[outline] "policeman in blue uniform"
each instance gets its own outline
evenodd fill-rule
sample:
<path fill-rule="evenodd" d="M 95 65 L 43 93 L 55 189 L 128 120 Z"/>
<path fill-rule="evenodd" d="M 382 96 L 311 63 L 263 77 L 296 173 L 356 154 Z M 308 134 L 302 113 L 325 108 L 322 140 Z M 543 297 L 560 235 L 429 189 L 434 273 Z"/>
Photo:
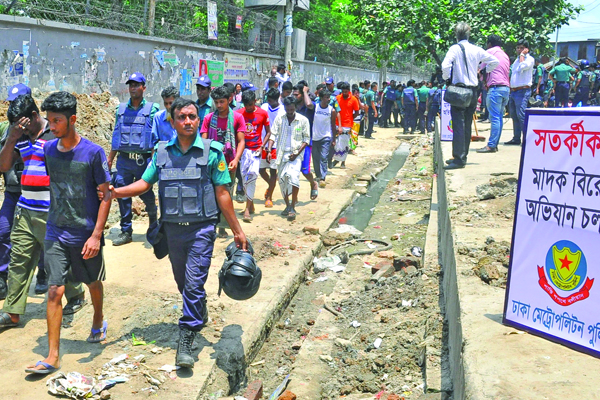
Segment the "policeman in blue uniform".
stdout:
<path fill-rule="evenodd" d="M 590 89 L 594 86 L 596 77 L 594 72 L 589 69 L 590 65 L 589 61 L 584 59 L 580 63 L 580 71 L 577 76 L 576 80 L 575 89 L 575 96 L 573 100 L 573 105 L 576 106 L 580 104 L 580 102 L 582 106 L 587 106 L 590 98 Z"/>
<path fill-rule="evenodd" d="M 408 81 L 407 86 L 403 91 L 402 98 L 402 105 L 405 113 L 405 117 L 404 134 L 408 134 L 409 128 L 411 134 L 415 132 L 416 127 L 417 117 L 417 109 L 419 104 L 419 100 L 416 92 L 414 88 L 415 81 L 411 79 Z"/>
<path fill-rule="evenodd" d="M 146 87 L 146 79 L 141 73 L 137 72 L 131 75 L 126 83 L 129 87 L 130 99 L 127 103 L 121 103 L 117 109 L 115 127 L 112 138 L 111 150 L 108 159 L 109 168 L 112 170 L 114 158 L 118 154 L 114 179 L 115 188 L 128 185 L 141 178 L 150 160 L 152 151 L 159 139 L 152 131 L 154 115 L 159 111 L 159 104 L 150 102 L 143 98 Z M 118 246 L 132 242 L 132 198 L 123 198 L 118 201 L 121 218 L 121 234 L 113 241 L 113 245 Z M 139 197 L 145 204 L 151 225 L 157 218 L 157 210 L 154 192 L 150 190 Z"/>
<path fill-rule="evenodd" d="M 207 278 L 216 237 L 216 225 L 221 212 L 232 229 L 237 247 L 247 250 L 247 241 L 235 214 L 232 201 L 227 186 L 231 181 L 225 158 L 222 152 L 223 144 L 203 138 L 197 133 L 200 121 L 197 104 L 188 99 L 177 98 L 172 105 L 171 112 L 174 127 L 177 132 L 177 137 L 168 142 L 160 142 L 148 167 L 139 181 L 125 187 L 111 188 L 112 196 L 117 198 L 132 197 L 150 191 L 153 184 L 158 182 L 162 228 L 168 244 L 168 250 L 174 276 L 183 298 L 183 316 L 179 319 L 180 337 L 176 360 L 178 366 L 192 368 L 194 364 L 192 348 L 194 338 L 207 322 L 206 293 L 204 287 Z"/>

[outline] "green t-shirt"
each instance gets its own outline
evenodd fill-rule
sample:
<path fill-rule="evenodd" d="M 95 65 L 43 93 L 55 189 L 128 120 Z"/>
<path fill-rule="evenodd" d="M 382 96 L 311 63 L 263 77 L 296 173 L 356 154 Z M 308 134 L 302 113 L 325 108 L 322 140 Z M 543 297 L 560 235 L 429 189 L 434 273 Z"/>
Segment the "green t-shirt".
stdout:
<path fill-rule="evenodd" d="M 375 92 L 371 91 L 373 90 L 368 90 L 365 95 L 365 102 L 368 107 L 371 107 L 371 103 L 374 102 L 375 102 Z"/>
<path fill-rule="evenodd" d="M 429 88 L 426 86 L 421 86 L 420 88 L 416 90 L 417 94 L 418 94 L 419 102 L 426 102 L 429 94 Z"/>
<path fill-rule="evenodd" d="M 209 158 L 207 166 L 212 181 L 215 186 L 228 185 L 231 181 L 230 176 L 224 154 L 222 151 L 223 146 L 220 143 L 213 141 L 210 148 Z M 158 168 L 156 164 L 157 160 L 157 144 L 151 161 L 141 178 L 149 184 L 156 184 L 159 180 Z M 167 143 L 166 150 L 174 156 L 183 156 L 177 136 Z M 192 146 L 197 148 L 204 149 L 204 144 L 200 135 L 197 134 L 196 138 Z"/>
<path fill-rule="evenodd" d="M 575 68 L 565 64 L 561 64 L 561 65 L 556 66 L 548 73 L 552 76 L 558 81 L 561 82 L 568 82 L 570 78 L 571 74 L 575 73 L 576 72 Z"/>

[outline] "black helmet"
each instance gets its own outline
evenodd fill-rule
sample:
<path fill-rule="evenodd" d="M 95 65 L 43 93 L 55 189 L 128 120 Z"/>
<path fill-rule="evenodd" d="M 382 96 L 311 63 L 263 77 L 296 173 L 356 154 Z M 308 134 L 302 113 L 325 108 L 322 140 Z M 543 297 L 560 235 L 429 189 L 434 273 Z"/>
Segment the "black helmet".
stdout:
<path fill-rule="evenodd" d="M 233 241 L 226 249 L 227 256 L 219 273 L 219 288 L 218 295 L 220 296 L 222 290 L 231 298 L 235 300 L 246 300 L 254 296 L 259 290 L 262 273 L 260 269 L 256 264 L 250 243 L 248 242 L 248 251 L 240 250 Z"/>

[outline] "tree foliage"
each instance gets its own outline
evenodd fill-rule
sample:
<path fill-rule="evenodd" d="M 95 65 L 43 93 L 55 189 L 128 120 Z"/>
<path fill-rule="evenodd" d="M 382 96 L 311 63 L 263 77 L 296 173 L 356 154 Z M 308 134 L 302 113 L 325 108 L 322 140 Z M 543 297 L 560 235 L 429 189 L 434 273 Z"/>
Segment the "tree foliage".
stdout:
<path fill-rule="evenodd" d="M 484 46 L 487 35 L 494 33 L 500 35 L 505 42 L 510 53 L 518 39 L 522 38 L 528 40 L 533 51 L 541 55 L 548 55 L 552 53 L 548 35 L 558 27 L 566 24 L 583 9 L 573 5 L 567 0 L 394 0 L 357 0 L 348 5 L 348 9 L 357 19 L 358 31 L 367 42 L 382 43 L 390 49 L 399 48 L 405 51 L 414 52 L 416 59 L 435 62 L 440 65 L 446 51 L 455 41 L 453 31 L 454 25 L 460 21 L 468 22 L 472 27 L 471 41 Z M 389 54 L 383 54 L 384 60 L 389 60 Z"/>

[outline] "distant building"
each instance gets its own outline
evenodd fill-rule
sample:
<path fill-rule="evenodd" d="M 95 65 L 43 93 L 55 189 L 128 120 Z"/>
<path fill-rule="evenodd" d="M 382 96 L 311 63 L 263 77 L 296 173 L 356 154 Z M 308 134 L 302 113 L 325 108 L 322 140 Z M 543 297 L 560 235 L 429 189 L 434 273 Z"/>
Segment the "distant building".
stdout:
<path fill-rule="evenodd" d="M 598 51 L 600 48 L 600 39 L 589 39 L 585 40 L 558 42 L 557 51 L 557 55 L 559 58 L 568 57 L 574 60 L 578 60 L 587 59 L 590 63 L 598 61 L 599 56 Z M 552 43 L 553 47 L 554 43 Z"/>

